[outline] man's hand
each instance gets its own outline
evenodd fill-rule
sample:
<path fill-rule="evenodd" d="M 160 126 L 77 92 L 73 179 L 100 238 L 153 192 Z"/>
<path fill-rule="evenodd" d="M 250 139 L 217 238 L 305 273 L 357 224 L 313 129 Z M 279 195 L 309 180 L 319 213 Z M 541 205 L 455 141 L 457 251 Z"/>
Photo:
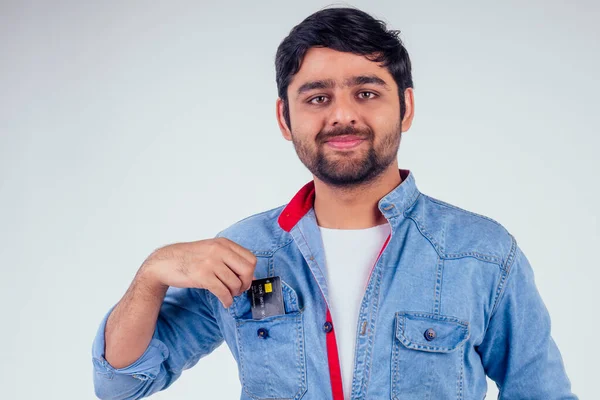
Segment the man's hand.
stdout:
<path fill-rule="evenodd" d="M 226 238 L 215 238 L 198 241 L 178 243 L 166 246 L 155 251 L 147 258 L 140 269 L 140 273 L 153 285 L 171 286 L 181 288 L 200 288 L 207 289 L 217 297 L 225 307 L 231 306 L 234 296 L 239 295 L 250 288 L 257 261 L 256 257 L 249 250 Z"/>

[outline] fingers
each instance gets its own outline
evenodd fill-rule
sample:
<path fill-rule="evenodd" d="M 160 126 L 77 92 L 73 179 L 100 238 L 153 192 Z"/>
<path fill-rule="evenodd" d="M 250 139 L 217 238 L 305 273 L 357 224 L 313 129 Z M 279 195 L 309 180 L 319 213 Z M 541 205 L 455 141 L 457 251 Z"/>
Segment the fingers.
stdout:
<path fill-rule="evenodd" d="M 245 259 L 249 263 L 255 266 L 256 264 L 256 256 L 252 252 L 240 245 L 226 238 L 219 238 L 223 240 L 223 244 L 227 246 L 236 253 Z"/>
<path fill-rule="evenodd" d="M 236 296 L 240 294 L 244 291 L 244 287 L 242 282 L 238 276 L 226 265 L 220 264 L 215 267 L 214 272 L 217 277 L 228 289 L 232 296 Z"/>
<path fill-rule="evenodd" d="M 254 274 L 257 262 L 257 258 L 252 252 L 238 244 L 226 238 L 217 238 L 204 241 L 193 242 L 189 243 L 191 249 L 195 249 L 199 244 L 207 243 L 208 247 L 198 247 L 198 269 L 194 268 L 197 271 L 201 271 L 197 281 L 203 282 L 202 286 L 206 288 L 217 297 L 227 309 L 233 302 L 233 297 L 241 294 L 246 290 L 250 289 Z"/>
<path fill-rule="evenodd" d="M 233 297 L 228 287 L 215 275 L 211 275 L 206 284 L 206 289 L 215 295 L 221 302 L 225 308 L 229 308 L 233 302 Z"/>
<path fill-rule="evenodd" d="M 223 256 L 222 262 L 232 271 L 236 274 L 239 280 L 241 280 L 241 285 L 240 291 L 244 291 L 250 289 L 252 281 L 254 278 L 254 271 L 256 267 L 256 258 L 251 252 L 250 255 L 254 258 L 249 262 L 247 256 L 244 256 L 236 251 L 230 251 L 223 253 L 222 258 Z"/>

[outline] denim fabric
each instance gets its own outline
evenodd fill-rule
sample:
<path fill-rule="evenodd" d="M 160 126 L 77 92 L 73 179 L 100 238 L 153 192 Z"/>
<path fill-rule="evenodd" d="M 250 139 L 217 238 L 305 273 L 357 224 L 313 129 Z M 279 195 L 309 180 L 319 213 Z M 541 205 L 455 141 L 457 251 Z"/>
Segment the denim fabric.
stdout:
<path fill-rule="evenodd" d="M 559 350 L 551 337 L 549 314 L 535 285 L 532 267 L 513 236 L 496 221 L 427 196 L 417 189 L 413 172 L 400 170 L 403 182 L 379 201 L 378 207 L 391 226 L 391 237 L 373 267 L 361 305 L 357 324 L 352 399 L 484 399 L 487 388 L 486 373 L 500 387 L 500 399 L 574 399 Z M 152 341 L 141 358 L 127 368 L 115 369 L 104 360 L 104 328 L 110 309 L 102 320 L 93 344 L 94 383 L 97 396 L 103 399 L 138 399 L 169 387 L 181 374 L 225 341 L 237 362 L 242 391 L 239 399 L 334 399 L 329 369 L 324 324 L 329 307 L 323 247 L 309 191 L 311 181 L 296 195 L 292 203 L 243 219 L 217 234 L 237 242 L 257 256 L 256 277 L 280 276 L 283 282 L 285 314 L 252 321 L 249 299 L 244 295 L 236 296 L 232 307 L 225 309 L 213 294 L 203 289 L 168 288 Z M 268 333 L 265 338 L 257 334 L 259 328 Z"/>

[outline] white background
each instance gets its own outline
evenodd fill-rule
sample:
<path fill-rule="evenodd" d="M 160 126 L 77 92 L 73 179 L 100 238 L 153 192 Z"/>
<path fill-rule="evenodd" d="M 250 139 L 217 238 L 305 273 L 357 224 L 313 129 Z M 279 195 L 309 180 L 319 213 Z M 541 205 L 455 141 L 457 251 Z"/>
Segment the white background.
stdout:
<path fill-rule="evenodd" d="M 0 2 L 0 167 L 1 319 L 0 397 L 7 399 L 93 399 L 91 344 L 102 315 L 123 295 L 140 264 L 150 252 L 164 244 L 208 238 L 246 216 L 284 204 L 312 177 L 296 157 L 292 144 L 282 138 L 276 125 L 274 56 L 277 46 L 295 24 L 329 3 L 317 1 L 217 2 L 74 1 Z M 413 63 L 416 102 L 413 128 L 403 136 L 399 157 L 400 167 L 411 169 L 422 192 L 500 221 L 517 239 L 535 270 L 537 284 L 551 314 L 553 336 L 560 347 L 574 390 L 582 399 L 597 397 L 598 332 L 597 303 L 599 227 L 598 146 L 600 5 L 592 1 L 507 1 L 497 4 L 478 2 L 370 1 L 351 3 L 400 29 Z M 239 399 L 237 367 L 225 344 L 188 371 L 167 391 L 154 396 L 158 399 Z M 488 399 L 498 393 L 492 382 Z"/>

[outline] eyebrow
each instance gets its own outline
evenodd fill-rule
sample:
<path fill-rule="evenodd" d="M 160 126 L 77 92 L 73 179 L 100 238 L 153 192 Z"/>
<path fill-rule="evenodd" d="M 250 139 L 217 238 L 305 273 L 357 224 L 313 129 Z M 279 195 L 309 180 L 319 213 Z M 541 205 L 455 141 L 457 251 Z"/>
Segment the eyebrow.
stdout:
<path fill-rule="evenodd" d="M 352 86 L 356 86 L 368 84 L 372 84 L 384 87 L 386 90 L 391 90 L 384 80 L 375 75 L 360 75 L 358 76 L 352 76 L 344 81 L 344 87 Z M 300 86 L 297 91 L 297 97 L 300 97 L 302 94 L 315 89 L 332 89 L 337 85 L 333 79 L 325 79 L 323 80 L 309 81 Z"/>

